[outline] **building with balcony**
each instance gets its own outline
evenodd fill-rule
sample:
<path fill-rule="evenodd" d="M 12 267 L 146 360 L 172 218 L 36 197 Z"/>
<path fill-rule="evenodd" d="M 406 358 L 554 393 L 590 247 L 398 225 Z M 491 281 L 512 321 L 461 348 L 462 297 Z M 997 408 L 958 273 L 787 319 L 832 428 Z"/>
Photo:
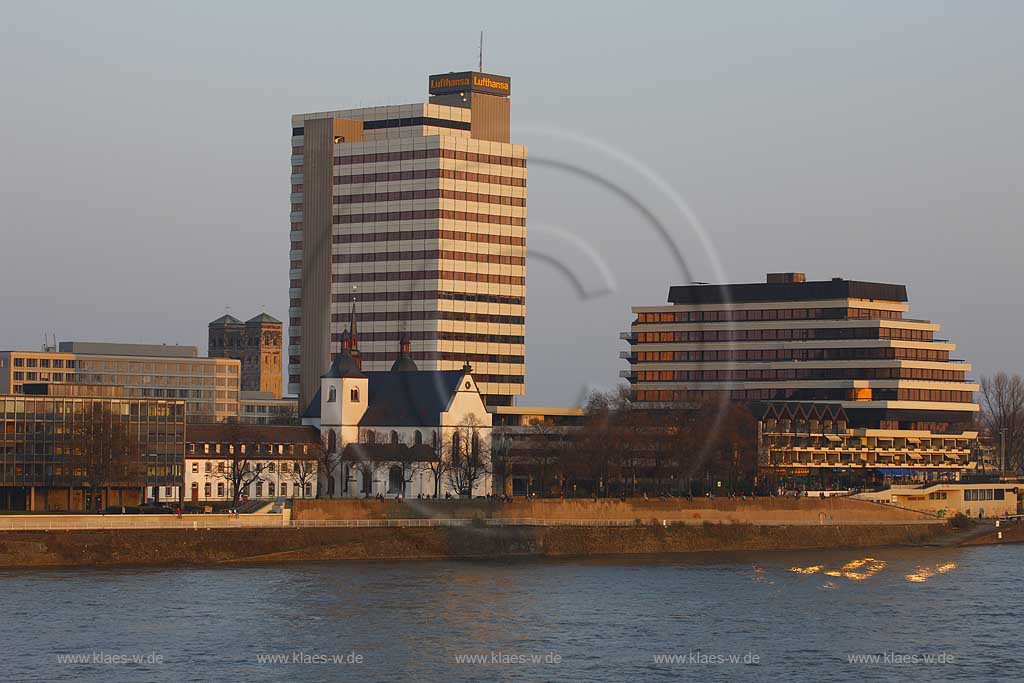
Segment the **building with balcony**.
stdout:
<path fill-rule="evenodd" d="M 909 310 L 906 288 L 902 285 L 845 280 L 809 281 L 800 273 L 770 274 L 764 283 L 670 287 L 668 305 L 633 307 L 636 318 L 623 338 L 630 342 L 629 369 L 621 374 L 630 382 L 636 404 L 652 408 L 683 405 L 720 397 L 761 406 L 762 467 L 826 478 L 865 467 L 886 477 L 929 477 L 941 472 L 961 472 L 971 467 L 971 453 L 976 450 L 977 431 L 973 424 L 979 408 L 973 398 L 979 386 L 966 379 L 971 365 L 951 357 L 955 344 L 936 337 L 938 323 L 904 317 Z"/>

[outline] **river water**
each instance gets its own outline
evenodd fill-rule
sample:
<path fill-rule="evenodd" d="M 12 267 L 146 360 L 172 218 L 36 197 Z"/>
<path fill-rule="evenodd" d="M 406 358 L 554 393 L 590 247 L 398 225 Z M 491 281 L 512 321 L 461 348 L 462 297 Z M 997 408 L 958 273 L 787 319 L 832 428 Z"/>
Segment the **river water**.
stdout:
<path fill-rule="evenodd" d="M 0 681 L 644 681 L 648 680 L 965 681 L 1024 681 L 1024 648 L 1021 644 L 1023 545 L 958 549 L 930 548 L 488 562 L 307 563 L 236 567 L 39 571 L 0 571 Z"/>

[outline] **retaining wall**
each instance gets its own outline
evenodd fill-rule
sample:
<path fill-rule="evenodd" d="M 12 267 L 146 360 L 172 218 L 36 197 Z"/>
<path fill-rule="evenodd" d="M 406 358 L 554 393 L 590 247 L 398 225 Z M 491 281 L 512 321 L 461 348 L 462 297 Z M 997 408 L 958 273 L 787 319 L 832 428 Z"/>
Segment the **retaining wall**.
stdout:
<path fill-rule="evenodd" d="M 610 499 L 554 499 L 516 500 L 510 503 L 482 500 L 428 500 L 302 499 L 293 501 L 292 519 L 299 520 L 425 518 L 458 518 L 570 520 L 588 519 L 708 521 L 714 523 L 753 524 L 879 524 L 933 520 L 934 516 L 927 513 L 843 497 L 822 498 L 757 498 L 744 500 L 723 498 L 628 500 Z"/>
<path fill-rule="evenodd" d="M 923 543 L 945 534 L 945 523 L 826 526 L 762 526 L 739 524 L 716 524 L 630 527 L 525 527 L 249 529 L 188 529 L 13 531 L 0 532 L 0 567 L 30 567 L 201 564 L 326 560 L 470 559 L 530 556 L 572 556 L 857 547 Z"/>

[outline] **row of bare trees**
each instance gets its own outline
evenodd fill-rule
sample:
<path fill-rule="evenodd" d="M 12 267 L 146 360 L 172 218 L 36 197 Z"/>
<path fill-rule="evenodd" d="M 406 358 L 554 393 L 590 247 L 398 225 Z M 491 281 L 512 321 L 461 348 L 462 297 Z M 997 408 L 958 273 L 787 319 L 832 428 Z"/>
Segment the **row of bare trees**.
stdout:
<path fill-rule="evenodd" d="M 654 411 L 635 407 L 626 388 L 615 392 L 591 394 L 587 403 L 582 427 L 569 429 L 542 422 L 534 423 L 532 433 L 496 467 L 503 476 L 524 475 L 529 477 L 531 493 L 553 495 L 635 496 L 645 494 L 700 495 L 706 492 L 723 493 L 751 492 L 755 484 L 757 457 L 756 420 L 743 405 L 714 402 Z"/>
<path fill-rule="evenodd" d="M 480 485 L 492 472 L 493 447 L 489 430 L 475 415 L 469 415 L 446 435 L 437 434 L 429 443 L 408 444 L 406 437 L 394 433 L 388 444 L 392 449 L 375 449 L 361 439 L 367 447 L 354 449 L 355 457 L 347 460 L 344 452 L 333 438 L 329 438 L 327 446 L 319 454 L 319 470 L 329 485 L 321 488 L 319 496 L 335 495 L 330 485 L 346 463 L 352 470 L 360 472 L 365 481 L 375 481 L 380 474 L 389 477 L 392 471 L 400 473 L 401 483 L 397 492 L 406 497 L 409 485 L 420 474 L 429 474 L 433 485 L 433 496 L 440 499 L 446 482 L 450 492 L 459 497 L 467 498 L 480 493 Z"/>

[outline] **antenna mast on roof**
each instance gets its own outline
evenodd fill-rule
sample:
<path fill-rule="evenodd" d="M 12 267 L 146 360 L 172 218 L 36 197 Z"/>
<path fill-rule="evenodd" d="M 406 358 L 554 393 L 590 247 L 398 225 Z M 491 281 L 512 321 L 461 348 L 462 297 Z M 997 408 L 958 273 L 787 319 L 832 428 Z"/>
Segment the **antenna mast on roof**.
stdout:
<path fill-rule="evenodd" d="M 482 56 L 483 44 L 483 32 L 481 29 L 480 34 L 479 41 L 478 64 L 478 69 L 481 73 L 483 69 L 482 63 L 483 64 Z"/>

